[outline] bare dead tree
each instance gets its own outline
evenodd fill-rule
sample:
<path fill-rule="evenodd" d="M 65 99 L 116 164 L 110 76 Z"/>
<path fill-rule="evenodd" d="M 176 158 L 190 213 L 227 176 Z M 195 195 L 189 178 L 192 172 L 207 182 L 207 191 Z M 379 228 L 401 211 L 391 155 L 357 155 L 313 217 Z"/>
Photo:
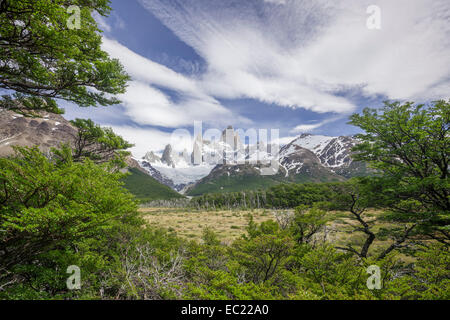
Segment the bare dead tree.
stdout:
<path fill-rule="evenodd" d="M 370 247 L 376 237 L 372 231 L 368 222 L 363 219 L 363 214 L 366 210 L 366 206 L 360 207 L 359 204 L 359 194 L 351 194 L 351 201 L 349 210 L 352 214 L 355 219 L 359 222 L 362 227 L 355 228 L 358 231 L 362 231 L 367 235 L 366 239 L 360 251 L 358 251 L 350 245 L 343 247 L 336 247 L 339 249 L 349 251 L 356 254 L 361 258 L 366 258 Z"/>
<path fill-rule="evenodd" d="M 125 282 L 128 289 L 136 299 L 153 300 L 159 300 L 167 298 L 162 294 L 169 292 L 173 298 L 181 298 L 184 275 L 182 264 L 184 259 L 181 252 L 173 253 L 168 261 L 160 261 L 154 254 L 154 249 L 146 245 L 144 246 L 139 246 L 131 251 L 126 249 L 122 263 L 125 273 Z"/>
<path fill-rule="evenodd" d="M 367 236 L 365 241 L 360 251 L 357 250 L 350 245 L 348 245 L 345 247 L 336 247 L 336 248 L 354 253 L 361 258 L 367 258 L 368 253 L 370 247 L 376 238 L 375 233 L 371 229 L 370 225 L 363 217 L 364 212 L 366 211 L 366 207 L 361 207 L 358 205 L 359 195 L 353 193 L 351 196 L 352 201 L 349 210 L 362 227 L 355 228 L 356 231 L 360 231 L 364 232 Z M 409 226 L 405 224 L 403 233 L 400 236 L 396 237 L 394 242 L 378 256 L 377 260 L 380 260 L 386 257 L 391 251 L 407 246 L 403 243 L 409 238 L 411 232 L 417 225 L 416 223 Z"/>
<path fill-rule="evenodd" d="M 394 243 L 385 250 L 378 256 L 377 260 L 380 260 L 384 258 L 391 252 L 396 249 L 407 246 L 403 244 L 407 239 L 409 236 L 411 232 L 417 225 L 418 224 L 413 224 L 410 226 L 405 225 L 404 227 L 404 231 L 402 235 L 396 239 L 395 239 Z"/>
<path fill-rule="evenodd" d="M 282 230 L 284 230 L 288 228 L 291 224 L 293 220 L 293 216 L 292 212 L 286 211 L 282 211 L 284 212 L 274 212 L 273 214 L 278 224 Z"/>

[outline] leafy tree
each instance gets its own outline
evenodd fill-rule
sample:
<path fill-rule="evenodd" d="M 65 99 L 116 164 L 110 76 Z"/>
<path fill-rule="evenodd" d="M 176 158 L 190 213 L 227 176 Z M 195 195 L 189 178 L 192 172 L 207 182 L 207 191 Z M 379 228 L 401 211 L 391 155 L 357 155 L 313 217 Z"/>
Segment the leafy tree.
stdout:
<path fill-rule="evenodd" d="M 366 238 L 360 250 L 358 250 L 349 245 L 345 247 L 339 247 L 339 249 L 343 249 L 351 252 L 362 258 L 367 258 L 370 247 L 375 240 L 376 236 L 372 229 L 374 221 L 367 221 L 364 215 L 369 207 L 376 207 L 376 195 L 367 188 L 367 183 L 363 183 L 363 181 L 367 182 L 367 179 L 355 179 L 345 184 L 338 185 L 334 187 L 332 206 L 334 208 L 348 211 L 352 214 L 352 218 L 358 222 L 359 226 L 355 228 L 355 231 L 361 231 L 366 234 Z"/>
<path fill-rule="evenodd" d="M 336 251 L 330 244 L 325 244 L 315 249 L 310 251 L 303 257 L 301 262 L 303 270 L 308 280 L 310 280 L 308 287 L 312 288 L 316 294 L 321 295 L 326 298 L 331 298 L 331 295 L 340 292 L 356 291 L 365 285 L 364 278 L 364 270 L 357 265 L 354 260 L 346 254 Z"/>
<path fill-rule="evenodd" d="M 305 205 L 312 206 L 314 203 L 331 201 L 331 187 L 340 184 L 335 181 L 334 183 L 284 183 L 273 186 L 266 190 L 249 191 L 221 193 L 217 194 L 212 193 L 208 193 L 195 197 L 191 199 L 191 206 L 199 208 L 212 209 L 225 208 L 229 209 L 234 208 L 294 208 L 300 205 Z"/>
<path fill-rule="evenodd" d="M 75 144 L 73 154 L 73 160 L 78 162 L 88 158 L 97 163 L 104 163 L 113 161 L 120 169 L 126 166 L 124 159 L 131 154 L 125 150 L 133 146 L 119 135 L 115 134 L 111 128 L 103 128 L 100 126 L 95 124 L 92 120 L 77 119 L 70 122 L 77 128 L 77 135 L 75 138 Z"/>
<path fill-rule="evenodd" d="M 347 211 L 351 213 L 351 219 L 358 224 L 350 224 L 355 232 L 362 232 L 366 235 L 364 241 L 361 245 L 361 248 L 356 248 L 351 245 L 337 248 L 351 252 L 362 258 L 367 258 L 369 255 L 369 250 L 375 240 L 381 236 L 385 237 L 387 236 L 393 239 L 393 243 L 378 254 L 379 261 L 384 258 L 393 250 L 402 248 L 407 246 L 406 240 L 412 236 L 417 224 L 413 221 L 398 221 L 398 219 L 393 219 L 389 213 L 382 212 L 378 214 L 376 218 L 370 218 L 367 214 L 368 208 L 385 210 L 386 203 L 390 203 L 392 195 L 386 196 L 384 190 L 386 188 L 385 179 L 378 177 L 358 177 L 341 184 L 337 184 L 332 187 L 332 201 L 327 204 L 328 208 L 331 209 Z M 374 231 L 376 223 L 383 220 L 388 220 L 393 227 L 388 228 L 381 228 L 378 232 Z"/>
<path fill-rule="evenodd" d="M 417 260 L 415 268 L 405 276 L 395 279 L 392 283 L 388 283 L 389 288 L 397 294 L 407 299 L 416 299 L 435 300 L 439 299 L 446 300 L 450 299 L 450 255 L 448 246 L 439 243 L 435 243 L 427 247 L 422 247 L 417 256 Z"/>
<path fill-rule="evenodd" d="M 202 239 L 205 245 L 210 246 L 216 246 L 220 245 L 220 239 L 219 241 L 217 234 L 209 227 L 203 228 Z"/>
<path fill-rule="evenodd" d="M 0 7 L 0 88 L 14 92 L 14 95 L 4 95 L 0 105 L 5 108 L 20 108 L 43 110 L 57 113 L 61 112 L 54 99 L 61 99 L 73 102 L 81 106 L 103 106 L 120 103 L 113 95 L 124 92 L 128 77 L 119 61 L 109 58 L 107 53 L 101 50 L 101 35 L 96 22 L 93 17 L 94 12 L 105 17 L 110 13 L 109 0 L 2 0 Z M 69 23 L 73 13 L 67 7 L 76 5 L 80 10 L 80 28 L 71 28 Z"/>
<path fill-rule="evenodd" d="M 283 299 L 283 296 L 276 286 L 272 286 L 266 282 L 267 283 L 242 282 L 240 278 L 231 273 L 224 270 L 211 270 L 200 265 L 198 268 L 202 273 L 203 279 L 188 283 L 188 288 L 183 298 L 189 300 L 193 299 L 208 300 L 264 300 Z"/>
<path fill-rule="evenodd" d="M 302 244 L 309 243 L 315 235 L 323 229 L 327 221 L 325 211 L 317 208 L 309 208 L 303 205 L 296 208 L 292 223 L 290 229 L 294 237 L 298 244 Z"/>
<path fill-rule="evenodd" d="M 279 270 L 283 267 L 293 248 L 293 242 L 291 237 L 285 232 L 279 229 L 277 224 L 272 221 L 262 222 L 259 226 L 250 226 L 249 237 L 244 237 L 234 243 L 232 253 L 235 258 L 244 269 L 250 280 L 255 283 L 259 283 L 267 281 L 276 275 Z"/>
<path fill-rule="evenodd" d="M 108 223 L 115 219 L 123 219 L 128 215 L 136 214 L 137 206 L 132 196 L 123 189 L 120 180 L 123 175 L 118 173 L 109 173 L 105 166 L 95 165 L 91 160 L 86 160 L 82 163 L 72 162 L 71 151 L 68 147 L 63 148 L 59 154 L 65 157 L 47 158 L 36 148 L 16 148 L 17 156 L 9 158 L 0 158 L 0 268 L 9 271 L 16 266 L 29 264 L 39 256 L 57 248 L 63 248 L 72 244 L 79 239 L 91 237 L 107 228 Z"/>
<path fill-rule="evenodd" d="M 416 105 L 412 103 L 386 102 L 382 110 L 365 109 L 361 115 L 357 114 L 352 115 L 350 123 L 363 129 L 366 133 L 357 135 L 362 143 L 353 148 L 355 152 L 354 159 L 358 161 L 366 161 L 380 173 L 384 186 L 383 192 L 379 194 L 384 200 L 386 204 L 394 213 L 392 218 L 397 220 L 418 223 L 418 231 L 446 244 L 450 244 L 450 191 L 449 172 L 450 140 L 449 131 L 450 109 L 450 103 L 442 100 L 428 105 Z"/>

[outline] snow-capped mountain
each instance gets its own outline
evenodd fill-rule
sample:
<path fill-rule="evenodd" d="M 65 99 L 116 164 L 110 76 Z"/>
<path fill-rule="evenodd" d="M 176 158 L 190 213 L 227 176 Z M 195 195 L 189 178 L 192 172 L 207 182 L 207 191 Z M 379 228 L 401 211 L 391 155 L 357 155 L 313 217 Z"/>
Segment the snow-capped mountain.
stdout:
<path fill-rule="evenodd" d="M 328 136 L 307 134 L 303 134 L 290 143 L 282 148 L 280 152 L 281 158 L 285 157 L 294 152 L 296 152 L 296 147 L 304 148 L 313 152 L 318 158 L 321 164 L 335 173 L 347 178 L 358 175 L 362 175 L 366 174 L 367 169 L 365 164 L 363 163 L 353 161 L 351 157 L 351 149 L 359 142 L 356 138 L 349 136 L 332 137 Z"/>
<path fill-rule="evenodd" d="M 299 147 L 307 149 L 313 152 L 324 166 L 331 168 L 337 168 L 350 165 L 352 161 L 351 156 L 351 148 L 356 145 L 357 141 L 352 137 L 346 136 L 334 137 L 319 135 L 303 134 L 295 139 L 287 145 L 283 147 L 280 152 L 281 158 L 293 152 L 296 152 L 296 147 Z"/>
<path fill-rule="evenodd" d="M 243 167 L 239 169 L 242 165 L 255 167 L 254 173 L 259 172 L 261 161 L 277 160 L 281 169 L 278 175 L 289 181 L 303 181 L 305 176 L 311 181 L 333 179 L 340 176 L 347 178 L 365 171 L 360 168 L 362 164 L 353 162 L 351 158 L 351 148 L 358 142 L 355 138 L 347 136 L 333 137 L 321 135 L 303 134 L 284 146 L 278 152 L 278 146 L 274 145 L 268 146 L 261 142 L 255 145 L 243 146 L 239 136 L 231 126 L 224 130 L 221 138 L 217 141 L 204 140 L 201 135 L 197 136 L 193 144 L 193 149 L 189 154 L 186 149 L 182 152 L 175 152 L 171 145 L 167 145 L 162 154 L 158 155 L 150 151 L 139 162 L 143 168 L 159 181 L 179 191 L 202 180 L 206 181 L 217 178 L 222 173 L 230 176 L 230 172 L 241 175 Z M 230 159 L 234 159 L 237 170 L 220 170 L 221 167 L 230 167 Z"/>
<path fill-rule="evenodd" d="M 217 165 L 208 176 L 203 178 L 192 186 L 188 188 L 186 193 L 191 196 L 201 195 L 202 193 L 230 192 L 260 189 L 264 189 L 277 184 L 288 182 L 294 182 L 298 183 L 305 182 L 315 182 L 342 181 L 346 179 L 333 172 L 328 168 L 322 165 L 316 155 L 311 151 L 295 145 L 291 150 L 294 151 L 285 154 L 279 160 L 279 165 L 278 170 L 273 170 L 273 175 L 262 175 L 262 168 L 267 166 L 260 162 L 255 164 L 223 165 Z"/>
<path fill-rule="evenodd" d="M 172 151 L 171 154 L 166 153 L 164 158 L 160 157 L 152 152 L 153 156 L 147 157 L 148 153 L 143 159 L 135 159 L 140 165 L 144 169 L 153 177 L 160 182 L 178 191 L 180 191 L 188 185 L 197 181 L 209 174 L 214 167 L 214 165 L 209 165 L 205 163 L 198 165 L 193 165 L 188 161 Z M 171 150 L 171 146 L 167 145 L 166 150 Z"/>
<path fill-rule="evenodd" d="M 197 136 L 193 144 L 193 150 L 189 153 L 186 149 L 182 152 L 176 152 L 170 144 L 166 146 L 161 156 L 158 155 L 151 151 L 146 154 L 142 159 L 136 159 L 147 172 L 159 181 L 179 191 L 188 185 L 193 183 L 208 175 L 218 163 L 223 163 L 224 159 L 233 156 L 234 158 L 239 157 L 240 153 L 235 150 L 244 150 L 243 145 L 240 141 L 239 136 L 230 125 L 223 133 L 219 141 L 212 141 L 204 140 L 201 135 Z M 240 160 L 244 161 L 243 151 Z"/>

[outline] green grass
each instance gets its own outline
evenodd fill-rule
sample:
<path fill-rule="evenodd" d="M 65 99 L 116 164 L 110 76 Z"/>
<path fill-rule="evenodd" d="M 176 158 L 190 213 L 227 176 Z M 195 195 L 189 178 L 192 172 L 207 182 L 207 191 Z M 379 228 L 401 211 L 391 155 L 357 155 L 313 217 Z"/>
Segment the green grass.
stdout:
<path fill-rule="evenodd" d="M 183 198 L 183 196 L 170 188 L 160 183 L 156 180 L 148 175 L 135 168 L 130 168 L 129 171 L 130 174 L 126 177 L 123 180 L 125 184 L 124 187 L 134 195 L 136 196 L 136 198 L 142 202 L 148 202 L 156 200 L 168 200 L 178 198 Z"/>

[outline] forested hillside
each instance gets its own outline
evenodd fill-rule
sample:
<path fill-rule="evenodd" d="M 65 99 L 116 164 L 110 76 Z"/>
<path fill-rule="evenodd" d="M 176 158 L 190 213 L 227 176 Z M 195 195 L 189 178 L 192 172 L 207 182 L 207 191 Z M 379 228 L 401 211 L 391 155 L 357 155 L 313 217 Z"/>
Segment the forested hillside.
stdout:
<path fill-rule="evenodd" d="M 153 178 L 136 168 L 130 168 L 128 171 L 130 174 L 123 179 L 124 183 L 124 187 L 138 199 L 142 202 L 148 202 L 156 200 L 163 200 L 176 199 L 183 198 L 183 196 L 172 189 L 160 183 Z"/>
<path fill-rule="evenodd" d="M 303 162 L 301 170 L 297 170 L 297 174 L 286 174 L 286 167 L 279 166 L 278 171 L 275 175 L 262 176 L 258 166 L 250 165 L 219 165 L 214 168 L 208 176 L 195 183 L 192 187 L 188 189 L 187 194 L 191 196 L 195 196 L 210 193 L 234 192 L 243 191 L 249 191 L 261 189 L 265 190 L 270 187 L 288 182 L 295 182 L 299 183 L 341 181 L 346 179 L 328 170 L 320 165 L 317 160 L 309 163 L 307 157 L 300 157 Z M 293 159 L 286 159 L 288 161 Z"/>

